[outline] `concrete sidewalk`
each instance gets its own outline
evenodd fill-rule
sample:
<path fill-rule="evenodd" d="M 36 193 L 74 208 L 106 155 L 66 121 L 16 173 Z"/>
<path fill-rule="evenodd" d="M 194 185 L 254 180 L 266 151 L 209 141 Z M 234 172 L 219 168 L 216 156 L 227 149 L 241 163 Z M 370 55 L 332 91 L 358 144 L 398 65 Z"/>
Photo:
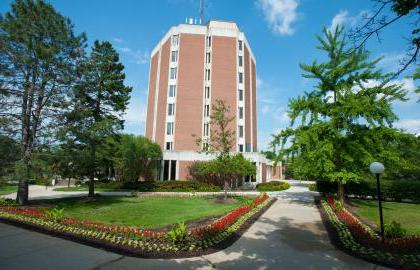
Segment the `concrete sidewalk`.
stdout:
<path fill-rule="evenodd" d="M 145 259 L 128 257 L 41 234 L 25 230 L 0 223 L 0 269 L 151 269 L 297 269 L 386 269 L 347 255 L 336 249 L 330 244 L 318 211 L 313 203 L 313 197 L 316 193 L 308 191 L 305 183 L 293 182 L 290 190 L 271 194 L 280 199 L 250 227 L 239 240 L 225 250 L 212 254 L 195 258 L 166 260 L 160 259 Z"/>

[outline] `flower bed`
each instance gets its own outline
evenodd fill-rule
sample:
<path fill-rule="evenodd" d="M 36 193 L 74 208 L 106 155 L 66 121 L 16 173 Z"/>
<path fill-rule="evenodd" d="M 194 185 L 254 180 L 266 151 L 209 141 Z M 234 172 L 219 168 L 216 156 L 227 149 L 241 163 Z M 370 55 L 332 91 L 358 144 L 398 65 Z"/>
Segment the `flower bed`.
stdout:
<path fill-rule="evenodd" d="M 320 207 L 324 223 L 330 235 L 332 242 L 339 248 L 357 257 L 379 264 L 398 268 L 411 269 L 420 269 L 420 237 L 416 236 L 404 237 L 391 239 L 387 239 L 383 242 L 378 234 L 345 209 L 337 206 L 335 201 L 331 196 L 325 200 L 321 200 L 319 205 Z"/>
<path fill-rule="evenodd" d="M 233 243 L 274 201 L 264 194 L 254 200 L 251 204 L 240 207 L 211 223 L 185 231 L 185 235 L 177 240 L 170 239 L 169 232 L 125 226 L 116 226 L 103 224 L 95 222 L 65 217 L 55 221 L 48 218 L 44 211 L 11 206 L 0 207 L 0 220 L 80 242 L 117 252 L 142 257 L 166 258 L 173 257 L 188 257 L 211 253 L 226 247 Z"/>

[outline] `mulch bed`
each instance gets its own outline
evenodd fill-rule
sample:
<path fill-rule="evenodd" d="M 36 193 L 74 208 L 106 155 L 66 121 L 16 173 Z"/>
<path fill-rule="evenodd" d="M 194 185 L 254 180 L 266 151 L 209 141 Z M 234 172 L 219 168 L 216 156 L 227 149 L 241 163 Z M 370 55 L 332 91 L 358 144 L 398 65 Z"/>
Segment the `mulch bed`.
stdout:
<path fill-rule="evenodd" d="M 271 199 L 271 201 L 259 211 L 245 221 L 237 231 L 233 233 L 221 242 L 205 250 L 193 251 L 176 251 L 171 252 L 165 251 L 153 251 L 149 252 L 142 250 L 113 244 L 104 241 L 63 232 L 58 232 L 42 227 L 18 222 L 10 220 L 4 218 L 0 218 L 0 222 L 42 233 L 79 243 L 93 247 L 127 256 L 145 258 L 182 258 L 195 257 L 210 254 L 224 249 L 230 246 L 240 238 L 247 230 L 277 199 Z"/>
<path fill-rule="evenodd" d="M 328 217 L 324 209 L 321 204 L 320 198 L 319 197 L 315 199 L 316 205 L 320 213 L 323 224 L 326 229 L 327 230 L 330 242 L 338 249 L 352 256 L 366 261 L 372 263 L 379 265 L 396 269 L 416 269 L 418 268 L 408 266 L 404 266 L 404 267 L 399 264 L 395 264 L 382 261 L 370 256 L 369 256 L 355 252 L 347 248 L 343 245 L 341 240 L 336 229 Z"/>

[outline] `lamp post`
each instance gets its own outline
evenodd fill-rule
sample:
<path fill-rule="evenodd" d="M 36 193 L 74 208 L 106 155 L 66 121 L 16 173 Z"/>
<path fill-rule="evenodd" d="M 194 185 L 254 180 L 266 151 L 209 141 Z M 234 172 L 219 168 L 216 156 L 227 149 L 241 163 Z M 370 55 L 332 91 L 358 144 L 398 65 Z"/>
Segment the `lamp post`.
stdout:
<path fill-rule="evenodd" d="M 384 168 L 385 169 L 383 164 L 379 162 L 374 162 L 370 164 L 370 171 L 371 173 L 376 175 L 377 186 L 377 190 L 379 209 L 380 221 L 381 233 L 382 241 L 384 241 L 384 230 L 383 217 L 381 200 L 383 200 L 381 198 L 380 181 L 379 182 L 380 174 L 382 174 L 384 172 Z"/>

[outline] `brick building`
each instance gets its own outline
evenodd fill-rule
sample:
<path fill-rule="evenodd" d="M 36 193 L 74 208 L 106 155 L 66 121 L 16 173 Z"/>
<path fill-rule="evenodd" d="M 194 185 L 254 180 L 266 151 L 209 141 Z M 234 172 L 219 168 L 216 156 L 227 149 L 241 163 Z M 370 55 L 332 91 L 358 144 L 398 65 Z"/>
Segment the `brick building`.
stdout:
<path fill-rule="evenodd" d="M 213 102 L 218 99 L 224 100 L 230 107 L 233 119 L 231 129 L 236 131 L 236 143 L 233 151 L 242 152 L 245 157 L 255 163 L 257 167 L 257 177 L 253 179 L 248 178 L 244 179 L 244 184 L 250 185 L 270 179 L 278 179 L 282 177 L 280 166 L 273 167 L 269 161 L 257 151 L 257 115 L 256 100 L 257 96 L 256 75 L 256 61 L 245 35 L 238 28 L 235 22 L 211 21 L 206 25 L 188 24 L 181 24 L 171 28 L 153 50 L 151 54 L 146 125 L 145 136 L 158 143 L 163 151 L 163 157 L 160 176 L 160 180 L 183 180 L 188 179 L 188 165 L 197 160 L 210 160 L 213 156 L 198 152 L 202 146 L 197 145 L 194 136 L 208 138 L 210 134 L 210 116 Z"/>

